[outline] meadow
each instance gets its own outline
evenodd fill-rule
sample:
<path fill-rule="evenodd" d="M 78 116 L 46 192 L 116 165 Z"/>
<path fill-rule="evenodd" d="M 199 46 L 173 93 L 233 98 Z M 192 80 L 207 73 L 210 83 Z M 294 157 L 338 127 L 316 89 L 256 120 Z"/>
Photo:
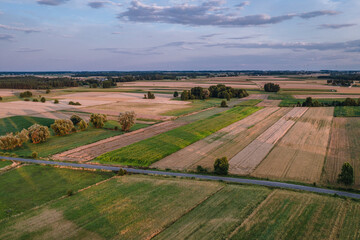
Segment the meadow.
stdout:
<path fill-rule="evenodd" d="M 335 117 L 360 117 L 360 106 L 346 106 L 342 107 L 339 106 L 335 107 L 334 114 Z"/>
<path fill-rule="evenodd" d="M 26 116 L 14 116 L 12 117 L 4 118 L 0 118 L 0 135 L 4 135 L 7 133 L 15 132 L 20 131 L 25 128 L 26 129 L 36 123 L 46 126 L 50 127 L 51 124 L 55 122 L 54 121 L 53 119 L 34 117 Z"/>
<path fill-rule="evenodd" d="M 13 162 L 9 161 L 4 160 L 6 161 L 0 160 L 0 169 L 7 166 L 11 165 L 12 163 Z"/>
<path fill-rule="evenodd" d="M 194 122 L 147 139 L 125 147 L 102 155 L 95 159 L 96 162 L 105 163 L 110 163 L 135 166 L 148 166 L 157 161 L 197 141 L 202 139 L 219 130 L 248 116 L 262 108 L 259 107 L 234 107 L 229 110 L 209 117 L 205 119 Z"/>

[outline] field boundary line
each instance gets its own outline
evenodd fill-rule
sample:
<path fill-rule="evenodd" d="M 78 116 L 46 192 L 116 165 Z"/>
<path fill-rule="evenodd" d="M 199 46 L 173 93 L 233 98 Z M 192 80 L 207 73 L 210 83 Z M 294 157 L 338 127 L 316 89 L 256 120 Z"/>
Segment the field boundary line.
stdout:
<path fill-rule="evenodd" d="M 226 239 L 228 240 L 229 239 L 237 233 L 241 227 L 242 227 L 249 222 L 250 219 L 257 214 L 259 210 L 263 207 L 276 192 L 278 192 L 278 190 L 273 190 L 263 201 L 259 203 L 259 204 L 245 220 L 237 227 L 232 231 Z"/>
<path fill-rule="evenodd" d="M 328 141 L 326 149 L 326 152 L 322 168 L 322 170 L 320 178 L 320 183 L 322 183 L 324 179 L 325 175 L 326 177 L 326 172 L 325 167 L 328 159 L 328 155 L 330 150 L 330 144 L 332 139 L 332 135 L 334 127 L 333 128 L 334 122 L 335 115 L 334 117 L 333 115 L 333 119 L 332 117 L 330 128 Z M 334 110 L 335 112 L 335 107 Z"/>
<path fill-rule="evenodd" d="M 172 222 L 168 223 L 163 229 L 159 230 L 159 231 L 152 234 L 148 237 L 145 239 L 148 240 L 152 239 L 155 237 L 165 230 L 172 226 L 174 224 L 186 215 L 193 211 L 194 210 L 203 203 L 205 202 L 219 192 L 225 188 L 225 185 L 223 185 L 217 190 L 213 193 L 209 195 L 201 201 L 200 202 L 196 204 L 191 208 L 183 214 L 178 218 Z"/>

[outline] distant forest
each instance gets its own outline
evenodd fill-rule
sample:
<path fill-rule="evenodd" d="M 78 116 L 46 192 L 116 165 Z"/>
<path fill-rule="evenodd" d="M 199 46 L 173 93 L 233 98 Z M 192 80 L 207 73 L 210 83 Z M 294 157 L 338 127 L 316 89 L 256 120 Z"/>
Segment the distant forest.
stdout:
<path fill-rule="evenodd" d="M 75 87 L 79 85 L 78 81 L 68 78 L 63 77 L 59 78 L 47 78 L 31 76 L 19 76 L 17 77 L 0 77 L 0 88 L 21 89 L 47 89 L 56 88 L 71 87 Z"/>
<path fill-rule="evenodd" d="M 338 73 L 334 74 L 330 74 L 330 76 L 319 76 L 318 79 L 327 79 L 327 83 L 330 84 L 338 86 L 352 86 L 350 85 L 356 82 L 354 81 L 360 81 L 360 74 L 343 74 Z"/>

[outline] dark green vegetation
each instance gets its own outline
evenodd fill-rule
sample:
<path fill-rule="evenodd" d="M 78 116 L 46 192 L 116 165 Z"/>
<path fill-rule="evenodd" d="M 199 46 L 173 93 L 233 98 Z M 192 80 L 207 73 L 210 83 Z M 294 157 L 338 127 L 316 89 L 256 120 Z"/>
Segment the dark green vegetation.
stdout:
<path fill-rule="evenodd" d="M 279 92 L 280 90 L 280 86 L 278 84 L 270 83 L 266 83 L 264 86 L 265 93 L 266 92 Z"/>
<path fill-rule="evenodd" d="M 334 114 L 335 117 L 360 117 L 360 106 L 346 106 L 342 107 L 339 106 L 335 107 Z"/>
<path fill-rule="evenodd" d="M 45 143 L 34 144 L 30 142 L 25 143 L 22 147 L 6 152 L 16 154 L 23 157 L 31 157 L 33 151 L 37 152 L 39 157 L 47 157 L 51 155 L 88 144 L 117 135 L 123 134 L 123 132 L 119 130 L 112 130 L 116 127 L 120 128 L 120 124 L 115 121 L 107 121 L 102 129 L 95 128 L 91 126 L 87 130 L 74 133 L 64 136 L 55 136 L 54 132 L 51 129 L 51 136 Z M 0 126 L 4 126 L 0 130 L 5 131 L 16 132 L 21 130 L 36 123 L 43 125 L 49 126 L 55 121 L 52 119 L 17 116 L 13 117 L 0 119 Z M 130 130 L 135 130 L 149 126 L 148 124 L 136 124 Z"/>
<path fill-rule="evenodd" d="M 214 98 L 218 98 L 227 99 L 228 101 L 232 98 L 241 98 L 246 97 L 249 95 L 246 90 L 242 89 L 235 89 L 231 87 L 228 87 L 222 84 L 218 84 L 218 85 L 211 86 L 207 89 L 200 87 L 196 87 L 192 88 L 189 91 L 185 90 L 181 93 L 181 100 L 198 99 L 207 99 L 211 97 Z"/>
<path fill-rule="evenodd" d="M 10 165 L 13 163 L 10 161 L 6 161 L 0 160 L 0 168 L 2 168 Z"/>
<path fill-rule="evenodd" d="M 50 125 L 54 123 L 53 119 L 35 117 L 25 116 L 13 116 L 15 117 L 1 118 L 0 121 L 0 135 L 3 135 L 7 133 L 20 131 L 25 128 L 26 129 L 36 123 L 46 126 L 50 127 Z"/>
<path fill-rule="evenodd" d="M 219 130 L 227 126 L 248 116 L 262 108 L 256 107 L 235 107 L 229 110 L 189 124 L 136 143 L 125 147 L 102 155 L 95 159 L 97 161 L 103 163 L 115 163 L 123 165 L 140 166 L 148 166 L 157 161 L 197 141 L 202 139 Z"/>
<path fill-rule="evenodd" d="M 14 77 L 0 77 L 0 88 L 17 89 L 42 89 L 57 88 L 70 87 L 74 87 L 78 86 L 78 82 L 75 80 L 68 78 L 64 77 L 60 78 L 47 78 L 32 76 L 18 76 Z"/>
<path fill-rule="evenodd" d="M 226 175 L 228 174 L 229 164 L 229 163 L 226 157 L 222 157 L 215 160 L 214 165 L 214 172 L 217 174 L 222 175 Z"/>
<path fill-rule="evenodd" d="M 0 219 L 17 214 L 54 199 L 64 196 L 69 189 L 76 191 L 80 189 L 113 176 L 113 173 L 108 173 L 81 171 L 43 166 L 32 165 L 28 166 L 24 166 L 10 171 L 0 175 Z"/>
<path fill-rule="evenodd" d="M 345 162 L 342 167 L 341 172 L 338 176 L 338 183 L 341 183 L 347 185 L 352 185 L 354 182 L 354 172 L 353 168 L 350 163 L 346 162 Z"/>

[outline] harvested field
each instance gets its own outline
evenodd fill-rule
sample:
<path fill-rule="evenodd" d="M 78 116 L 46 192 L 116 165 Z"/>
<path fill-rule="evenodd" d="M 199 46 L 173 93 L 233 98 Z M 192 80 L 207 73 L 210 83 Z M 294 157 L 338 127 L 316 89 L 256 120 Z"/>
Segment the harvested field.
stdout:
<path fill-rule="evenodd" d="M 24 239 L 28 238 L 47 239 L 149 239 L 156 234 L 187 213 L 223 187 L 221 183 L 156 177 L 150 176 L 133 175 L 114 178 L 104 183 L 94 186 L 71 197 L 59 200 L 34 210 L 29 211 L 20 216 L 14 217 L 6 221 L 0 222 L 0 239 Z"/>
<path fill-rule="evenodd" d="M 257 106 L 264 107 L 276 107 L 280 104 L 281 100 L 265 100 L 263 101 L 258 104 L 257 105 Z"/>
<path fill-rule="evenodd" d="M 296 120 L 302 116 L 307 110 L 307 108 L 294 108 L 284 116 L 273 125 L 264 132 L 246 147 L 232 158 L 229 162 L 230 164 L 229 172 L 233 174 L 247 175 L 254 171 L 257 166 L 266 156 L 271 150 L 278 141 L 279 139 L 283 137 L 290 128 L 294 125 Z"/>
<path fill-rule="evenodd" d="M 189 88 L 198 87 L 208 88 L 213 85 L 217 84 L 215 83 L 211 84 L 207 83 L 202 83 L 187 81 L 134 81 L 136 82 L 122 83 L 118 84 L 118 86 L 129 87 L 160 87 L 181 88 Z M 227 86 L 235 88 L 252 89 L 257 89 L 260 88 L 256 85 L 252 85 L 247 83 L 245 84 L 241 84 L 241 81 L 239 84 L 231 83 L 232 84 L 227 84 Z"/>
<path fill-rule="evenodd" d="M 269 127 L 276 121 L 285 114 L 289 110 L 284 108 L 280 110 L 277 108 L 265 108 L 237 122 L 232 124 L 205 138 L 175 153 L 170 155 L 150 166 L 162 169 L 167 168 L 181 170 L 190 169 L 194 170 L 199 165 L 212 171 L 213 162 L 217 158 L 225 156 L 230 159 L 260 134 L 260 131 Z"/>
<path fill-rule="evenodd" d="M 325 158 L 330 132 L 331 124 L 333 117 L 333 112 L 334 108 L 310 108 L 296 123 L 286 135 L 278 142 L 276 146 L 261 163 L 251 175 L 256 177 L 277 179 L 307 182 L 308 183 L 319 182 Z"/>
<path fill-rule="evenodd" d="M 332 124 L 331 133 L 327 155 L 323 171 L 322 182 L 326 184 L 336 184 L 338 175 L 340 173 L 343 163 L 348 162 L 352 165 L 354 169 L 355 181 L 355 187 L 358 188 L 360 187 L 360 124 L 360 118 L 334 118 Z"/>
<path fill-rule="evenodd" d="M 360 207 L 359 203 L 348 201 L 342 199 L 306 193 L 302 193 L 279 190 L 275 190 L 240 226 L 231 239 L 324 239 L 358 239 L 360 236 L 359 230 L 360 224 L 359 217 Z"/>

